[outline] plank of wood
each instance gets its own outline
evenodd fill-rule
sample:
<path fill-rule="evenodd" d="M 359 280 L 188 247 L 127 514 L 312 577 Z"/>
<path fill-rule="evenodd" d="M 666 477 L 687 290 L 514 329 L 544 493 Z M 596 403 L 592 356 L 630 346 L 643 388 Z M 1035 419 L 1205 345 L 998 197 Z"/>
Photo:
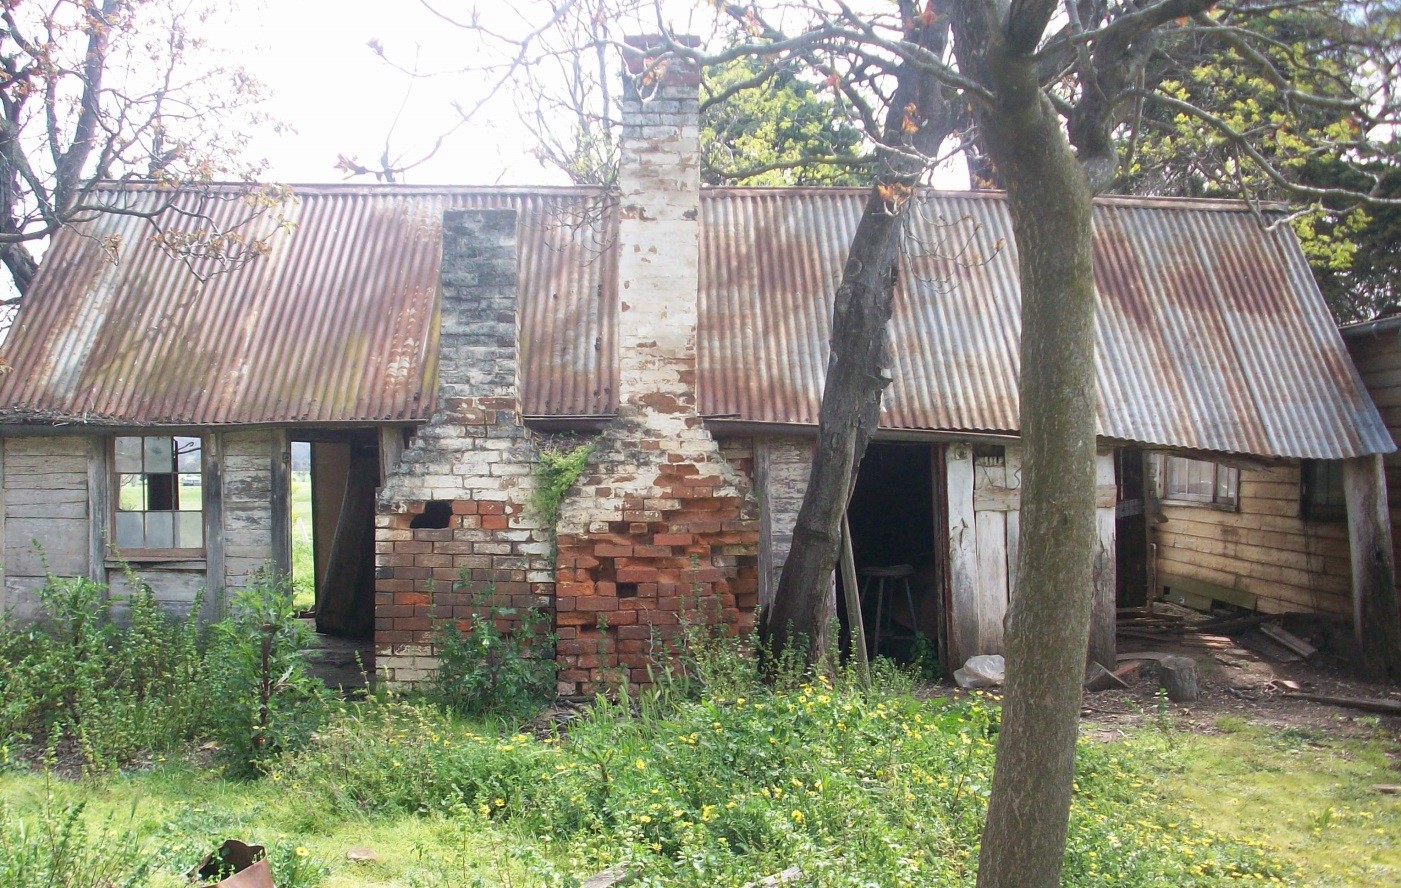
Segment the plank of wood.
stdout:
<path fill-rule="evenodd" d="M 1006 545 L 1006 518 L 1004 513 L 995 511 L 975 512 L 977 551 L 976 593 L 978 654 L 995 654 L 1003 651 L 1003 624 L 1008 604 L 1007 556 Z"/>
<path fill-rule="evenodd" d="M 973 510 L 973 491 L 974 473 L 971 447 L 965 444 L 954 444 L 947 447 L 946 454 L 950 594 L 951 602 L 949 648 L 949 662 L 954 667 L 960 666 L 969 657 L 978 653 L 977 575 L 978 571 L 976 523 Z"/>
<path fill-rule="evenodd" d="M 848 616 L 850 647 L 852 654 L 856 659 L 861 680 L 868 685 L 870 680 L 869 658 L 866 646 L 864 625 L 848 519 L 844 512 L 841 525 L 841 547 L 839 558 L 845 604 Z"/>
<path fill-rule="evenodd" d="M 1379 698 L 1365 698 L 1347 697 L 1298 692 L 1288 692 L 1280 695 L 1285 698 L 1305 700 L 1343 707 L 1384 714 L 1401 715 L 1401 702 Z"/>
<path fill-rule="evenodd" d="M 209 624 L 225 617 L 226 562 L 223 485 L 223 432 L 214 431 L 204 439 L 204 460 L 203 499 L 206 563 L 205 593 L 201 603 L 201 620 Z"/>
<path fill-rule="evenodd" d="M 1381 679 L 1401 665 L 1395 651 L 1401 650 L 1401 621 L 1398 617 L 1395 556 L 1392 543 L 1384 468 L 1381 456 L 1375 454 L 1343 461 L 1343 482 L 1347 510 L 1351 557 L 1354 633 L 1359 646 L 1358 671 L 1363 678 Z"/>
<path fill-rule="evenodd" d="M 1101 505 L 1096 511 L 1096 531 L 1097 535 L 1093 577 L 1094 592 L 1087 659 L 1102 665 L 1115 663 L 1117 586 L 1116 575 L 1116 516 L 1112 500 L 1108 505 Z M 1112 450 L 1098 453 L 1096 460 L 1096 479 L 1101 488 L 1114 486 L 1115 470 Z"/>
<path fill-rule="evenodd" d="M 1222 601 L 1239 606 L 1254 609 L 1258 603 L 1256 597 L 1238 590 L 1192 578 L 1168 574 L 1159 577 L 1160 585 L 1168 587 L 1172 593 L 1180 593 L 1193 596 L 1198 599 L 1215 600 Z"/>
<path fill-rule="evenodd" d="M 282 429 L 273 429 L 270 434 L 269 446 L 272 518 L 270 527 L 273 568 L 279 576 L 291 578 L 291 509 L 290 448 L 286 431 Z"/>
<path fill-rule="evenodd" d="M 1286 630 L 1280 625 L 1273 623 L 1269 623 L 1260 626 L 1260 631 L 1270 638 L 1302 657 L 1306 659 L 1313 656 L 1317 653 L 1317 648 Z"/>
<path fill-rule="evenodd" d="M 1009 607 L 1011 600 L 1015 597 L 1019 573 L 1020 541 L 1020 509 L 1006 513 L 1007 559 L 1007 578 Z M 1007 446 L 1005 453 L 1005 466 L 1008 488 L 1020 489 L 1022 480 L 1022 452 L 1020 446 Z"/>
<path fill-rule="evenodd" d="M 89 551 L 88 577 L 96 583 L 106 584 L 107 579 L 106 559 L 110 537 L 109 526 L 113 479 L 108 468 L 108 439 L 94 436 L 88 440 L 87 520 Z"/>

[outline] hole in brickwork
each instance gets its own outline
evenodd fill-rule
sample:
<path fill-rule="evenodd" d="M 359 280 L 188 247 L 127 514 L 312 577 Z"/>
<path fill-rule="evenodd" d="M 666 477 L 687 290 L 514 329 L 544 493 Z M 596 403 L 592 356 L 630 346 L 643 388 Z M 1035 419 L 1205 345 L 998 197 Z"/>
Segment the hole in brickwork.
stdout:
<path fill-rule="evenodd" d="M 452 514 L 452 504 L 448 501 L 428 501 L 423 512 L 413 518 L 410 524 L 410 529 L 444 529 L 448 527 Z"/>
<path fill-rule="evenodd" d="M 616 593 L 618 598 L 634 598 L 638 596 L 638 583 L 616 583 Z"/>

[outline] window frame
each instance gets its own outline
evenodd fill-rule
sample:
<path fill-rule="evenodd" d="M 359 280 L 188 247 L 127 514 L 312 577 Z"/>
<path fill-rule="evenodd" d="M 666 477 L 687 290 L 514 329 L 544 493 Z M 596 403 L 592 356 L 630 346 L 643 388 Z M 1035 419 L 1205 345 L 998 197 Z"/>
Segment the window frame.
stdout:
<path fill-rule="evenodd" d="M 1240 507 L 1240 469 L 1214 460 L 1160 452 L 1155 481 L 1160 502 L 1168 505 L 1207 508 L 1221 511 L 1238 512 Z M 1212 466 L 1211 493 L 1209 497 L 1199 494 L 1175 493 L 1171 490 L 1171 466 L 1174 459 Z M 1220 497 L 1222 472 L 1235 474 L 1231 487 L 1234 496 L 1226 500 Z"/>
<path fill-rule="evenodd" d="M 106 547 L 109 558 L 122 561 L 191 561 L 206 560 L 209 530 L 208 521 L 208 435 L 201 431 L 169 431 L 155 433 L 145 430 L 137 430 L 130 432 L 107 435 L 106 452 L 108 484 L 107 533 Z M 120 547 L 116 540 L 117 517 L 120 511 L 121 477 L 117 462 L 117 438 L 197 438 L 200 443 L 200 503 L 201 545 L 197 547 L 179 547 L 157 548 L 151 547 L 129 548 Z M 175 482 L 178 486 L 180 474 L 176 462 Z"/>

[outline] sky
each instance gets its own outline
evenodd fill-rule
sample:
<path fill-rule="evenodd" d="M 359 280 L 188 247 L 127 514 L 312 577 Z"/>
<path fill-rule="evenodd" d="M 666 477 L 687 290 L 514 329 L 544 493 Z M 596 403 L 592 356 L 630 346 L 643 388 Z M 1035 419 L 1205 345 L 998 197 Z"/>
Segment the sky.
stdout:
<path fill-rule="evenodd" d="M 237 0 L 231 26 L 211 38 L 231 49 L 238 61 L 274 92 L 265 109 L 275 118 L 296 128 L 295 136 L 265 132 L 250 152 L 270 162 L 268 178 L 285 183 L 343 181 L 347 176 L 334 168 L 340 153 L 373 168 L 384 150 L 387 135 L 392 158 L 419 159 L 459 118 L 451 106 L 454 100 L 469 106 L 486 91 L 481 78 L 450 74 L 416 78 L 393 68 L 366 46 L 372 39 L 382 44 L 386 57 L 424 72 L 452 72 L 475 62 L 473 36 L 436 16 L 417 0 Z M 434 156 L 400 180 L 416 184 L 569 184 L 561 172 L 542 166 L 531 154 L 532 143 L 507 97 L 500 98 L 451 136 Z M 517 33 L 511 0 L 432 0 L 435 9 L 464 20 L 478 6 L 489 24 Z M 668 20 L 684 33 L 702 5 L 693 0 L 666 0 Z"/>
<path fill-rule="evenodd" d="M 286 183 L 343 181 L 347 176 L 334 168 L 341 153 L 374 167 L 388 139 L 392 155 L 417 159 L 457 118 L 450 102 L 471 99 L 480 93 L 480 84 L 459 76 L 410 77 L 379 59 L 366 44 L 376 38 L 390 57 L 425 71 L 448 71 L 471 61 L 468 37 L 435 17 L 414 0 L 268 0 L 247 4 L 236 25 L 214 37 L 235 52 L 237 60 L 273 90 L 265 109 L 275 118 L 295 129 L 295 135 L 265 131 L 253 144 L 250 154 L 268 158 L 268 178 Z M 455 133 L 433 159 L 407 174 L 405 181 L 422 184 L 563 184 L 561 175 L 542 168 L 529 153 L 529 138 L 510 113 L 509 102 L 500 102 L 494 112 Z M 442 0 L 444 10 L 468 5 Z"/>

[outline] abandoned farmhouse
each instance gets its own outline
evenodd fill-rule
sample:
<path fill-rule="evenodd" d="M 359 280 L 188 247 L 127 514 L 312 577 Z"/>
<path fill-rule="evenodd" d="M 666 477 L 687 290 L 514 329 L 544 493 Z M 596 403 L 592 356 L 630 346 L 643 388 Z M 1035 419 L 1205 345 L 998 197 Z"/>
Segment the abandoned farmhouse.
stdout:
<path fill-rule="evenodd" d="M 291 571 L 291 451 L 299 443 L 310 451 L 317 630 L 366 641 L 385 680 L 412 684 L 433 670 L 435 622 L 467 619 L 485 594 L 504 607 L 544 609 L 554 625 L 560 694 L 587 694 L 621 680 L 642 681 L 655 650 L 689 621 L 721 622 L 741 632 L 774 592 L 806 481 L 828 353 L 834 289 L 867 195 L 855 189 L 702 189 L 699 182 L 697 78 L 674 65 L 651 97 L 628 96 L 619 189 L 301 186 L 269 253 L 205 281 L 153 244 L 143 218 L 108 214 L 58 234 L 1 354 L 13 369 L 0 380 L 0 513 L 4 606 L 23 618 L 46 574 L 90 576 L 122 591 L 126 563 L 173 609 L 197 600 L 212 619 L 261 566 Z M 1401 416 L 1399 327 L 1385 320 L 1338 333 L 1288 226 L 1269 227 L 1243 203 L 1102 197 L 1095 208 L 1098 309 L 1099 546 L 1092 657 L 1113 662 L 1115 609 L 1163 595 L 1198 607 L 1220 602 L 1267 612 L 1352 613 L 1369 541 L 1390 533 L 1383 465 Z M 1000 194 L 923 192 L 913 199 L 892 327 L 893 378 L 848 511 L 855 565 L 880 650 L 901 654 L 920 633 L 955 667 L 972 654 L 998 652 L 1017 562 L 1021 452 L 1018 444 L 1019 298 L 1010 217 Z M 542 448 L 594 447 L 549 527 L 534 495 Z M 1367 487 L 1370 509 L 1347 509 L 1343 482 Z"/>

